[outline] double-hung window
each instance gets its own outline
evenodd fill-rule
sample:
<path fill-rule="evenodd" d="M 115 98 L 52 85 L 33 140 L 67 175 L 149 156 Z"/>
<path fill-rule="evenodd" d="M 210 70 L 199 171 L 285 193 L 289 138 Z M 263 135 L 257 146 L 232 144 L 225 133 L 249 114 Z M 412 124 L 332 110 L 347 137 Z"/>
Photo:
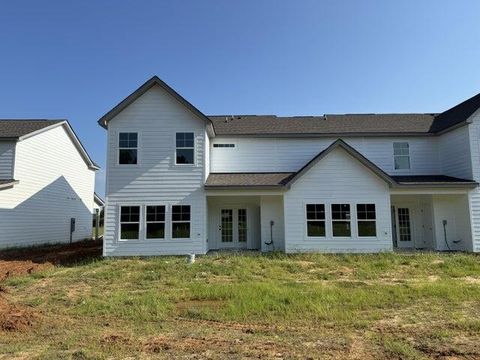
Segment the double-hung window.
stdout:
<path fill-rule="evenodd" d="M 133 132 L 119 132 L 118 163 L 124 165 L 130 164 L 131 165 L 137 164 L 138 160 L 138 134 Z"/>
<path fill-rule="evenodd" d="M 140 206 L 120 206 L 120 240 L 138 240 L 140 231 Z"/>
<path fill-rule="evenodd" d="M 376 213 L 375 204 L 357 204 L 357 215 L 358 237 L 376 237 Z"/>
<path fill-rule="evenodd" d="M 180 132 L 176 134 L 176 164 L 185 165 L 193 165 L 195 162 L 195 153 L 194 149 L 195 145 L 194 134 L 193 132 Z"/>
<path fill-rule="evenodd" d="M 307 229 L 307 237 L 325 237 L 325 204 L 307 204 L 306 207 Z"/>
<path fill-rule="evenodd" d="M 162 206 L 146 206 L 146 239 L 164 239 L 165 235 L 165 206 L 161 205 Z"/>
<path fill-rule="evenodd" d="M 395 170 L 406 170 L 410 169 L 410 164 L 409 143 L 407 142 L 394 142 L 393 144 L 394 156 L 394 166 Z"/>
<path fill-rule="evenodd" d="M 190 229 L 191 209 L 190 205 L 173 205 L 172 208 L 172 238 L 190 238 Z"/>
<path fill-rule="evenodd" d="M 350 204 L 331 204 L 332 216 L 332 235 L 335 237 L 351 237 L 351 223 Z"/>

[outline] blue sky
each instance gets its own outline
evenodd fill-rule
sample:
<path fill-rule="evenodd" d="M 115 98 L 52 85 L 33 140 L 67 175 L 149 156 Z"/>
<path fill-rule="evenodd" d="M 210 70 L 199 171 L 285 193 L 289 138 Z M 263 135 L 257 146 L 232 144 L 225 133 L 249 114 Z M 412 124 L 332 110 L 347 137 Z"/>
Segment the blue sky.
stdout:
<path fill-rule="evenodd" d="M 103 167 L 105 163 L 105 131 L 97 125 L 97 119 L 155 73 L 206 114 L 250 114 L 315 115 L 327 113 L 388 112 L 434 112 L 443 110 L 475 94 L 480 92 L 480 1 L 401 0 L 297 1 L 198 1 L 28 1 L 16 0 L 0 4 L 0 118 L 68 118 L 90 154 Z M 103 194 L 104 172 L 97 175 L 97 191 Z"/>

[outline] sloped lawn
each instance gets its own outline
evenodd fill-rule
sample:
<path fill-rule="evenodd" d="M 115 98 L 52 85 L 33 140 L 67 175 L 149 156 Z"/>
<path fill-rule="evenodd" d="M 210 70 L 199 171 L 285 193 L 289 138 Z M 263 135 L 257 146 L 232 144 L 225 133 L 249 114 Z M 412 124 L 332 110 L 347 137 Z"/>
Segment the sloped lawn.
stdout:
<path fill-rule="evenodd" d="M 0 309 L 0 358 L 82 359 L 111 358 L 206 358 L 219 359 L 262 358 L 342 358 L 361 359 L 380 358 L 415 359 L 430 358 L 473 359 L 480 358 L 480 257 L 472 254 L 428 254 L 335 255 L 227 254 L 200 257 L 195 264 L 188 265 L 184 257 L 136 259 L 91 259 L 75 264 L 57 265 L 20 277 L 10 277 L 0 283 L 0 299 L 3 303 L 3 321 Z"/>

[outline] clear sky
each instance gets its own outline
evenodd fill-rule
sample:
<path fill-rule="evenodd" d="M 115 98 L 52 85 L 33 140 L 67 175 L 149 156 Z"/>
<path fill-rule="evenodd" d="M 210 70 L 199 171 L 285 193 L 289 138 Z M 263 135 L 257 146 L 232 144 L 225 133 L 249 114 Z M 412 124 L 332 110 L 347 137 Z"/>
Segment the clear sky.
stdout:
<path fill-rule="evenodd" d="M 405 0 L 293 1 L 255 0 L 247 1 L 201 0 L 181 1 L 58 1 L 2 1 L 0 8 L 0 118 L 68 118 L 93 159 L 103 167 L 105 163 L 105 131 L 96 124 L 98 119 L 155 73 L 206 114 L 247 114 L 318 115 L 326 113 L 393 112 L 434 112 L 441 111 L 480 92 L 480 0 Z M 103 195 L 104 175 L 103 170 L 97 174 L 97 191 Z"/>

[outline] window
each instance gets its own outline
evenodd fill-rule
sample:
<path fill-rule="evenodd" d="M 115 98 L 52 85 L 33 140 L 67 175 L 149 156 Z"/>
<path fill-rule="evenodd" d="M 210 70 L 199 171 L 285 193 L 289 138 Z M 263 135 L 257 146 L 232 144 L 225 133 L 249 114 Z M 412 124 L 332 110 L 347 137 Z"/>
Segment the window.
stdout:
<path fill-rule="evenodd" d="M 357 204 L 357 213 L 358 235 L 360 237 L 376 237 L 376 215 L 375 204 Z"/>
<path fill-rule="evenodd" d="M 121 206 L 120 213 L 120 240 L 139 240 L 140 216 L 140 206 Z"/>
<path fill-rule="evenodd" d="M 350 204 L 331 204 L 332 214 L 332 228 L 333 236 L 338 237 L 351 237 L 350 210 Z"/>
<path fill-rule="evenodd" d="M 411 169 L 410 168 L 409 143 L 407 142 L 395 142 L 394 144 L 393 142 L 394 154 L 394 164 L 395 170 Z"/>
<path fill-rule="evenodd" d="M 138 139 L 138 133 L 119 133 L 119 153 L 118 158 L 119 164 L 137 164 Z"/>
<path fill-rule="evenodd" d="M 194 164 L 194 133 L 176 133 L 176 164 Z"/>
<path fill-rule="evenodd" d="M 190 205 L 173 205 L 172 208 L 172 238 L 190 238 Z"/>
<path fill-rule="evenodd" d="M 226 144 L 222 143 L 217 143 L 212 145 L 214 146 L 212 147 L 217 148 L 234 148 L 235 146 L 235 144 L 227 143 Z"/>
<path fill-rule="evenodd" d="M 165 236 L 165 206 L 146 206 L 146 239 L 163 239 Z"/>
<path fill-rule="evenodd" d="M 307 230 L 307 237 L 325 237 L 325 204 L 306 204 Z"/>

